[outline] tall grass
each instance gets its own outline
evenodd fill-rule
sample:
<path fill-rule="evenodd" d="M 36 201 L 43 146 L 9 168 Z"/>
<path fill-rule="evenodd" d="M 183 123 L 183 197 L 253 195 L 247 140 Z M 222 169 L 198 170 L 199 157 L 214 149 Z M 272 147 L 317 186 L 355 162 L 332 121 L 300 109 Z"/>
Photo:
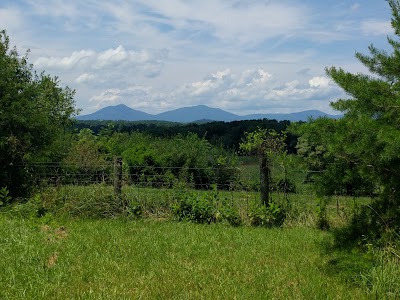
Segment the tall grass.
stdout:
<path fill-rule="evenodd" d="M 37 196 L 36 205 L 41 207 L 45 211 L 60 217 L 70 216 L 75 217 L 90 217 L 95 218 L 112 217 L 132 213 L 146 217 L 160 219 L 171 219 L 171 207 L 183 195 L 189 194 L 193 197 L 203 197 L 211 193 L 217 193 L 215 204 L 219 210 L 223 206 L 237 212 L 245 225 L 250 223 L 248 216 L 254 207 L 260 203 L 258 192 L 235 191 L 204 191 L 185 189 L 167 189 L 145 188 L 132 185 L 123 187 L 121 198 L 116 198 L 111 186 L 98 184 L 87 186 L 64 186 L 47 188 Z M 280 205 L 287 213 L 286 220 L 283 226 L 292 227 L 303 226 L 312 227 L 316 226 L 318 219 L 317 211 L 321 202 L 313 193 L 307 193 L 285 194 L 277 192 L 271 194 L 274 202 Z M 338 196 L 326 199 L 327 203 L 326 209 L 328 221 L 335 227 L 347 223 L 355 209 L 359 206 L 370 202 L 370 198 L 358 198 Z M 14 210 L 18 211 L 19 207 L 15 206 Z"/>
<path fill-rule="evenodd" d="M 187 223 L 141 220 L 132 222 L 120 219 L 96 220 L 51 220 L 44 225 L 39 219 L 10 218 L 0 215 L 0 235 L 1 239 L 0 256 L 0 299 L 361 299 L 368 298 L 367 290 L 344 282 L 340 277 L 325 271 L 330 257 L 321 251 L 322 244 L 332 242 L 329 233 L 308 228 L 286 229 L 269 229 L 245 227 L 234 228 L 219 224 L 206 226 Z"/>
<path fill-rule="evenodd" d="M 275 201 L 286 207 L 288 215 L 282 229 L 255 228 L 248 226 L 232 227 L 223 222 L 206 226 L 182 222 L 172 222 L 171 205 L 188 192 L 201 197 L 211 192 L 168 189 L 155 189 L 132 186 L 124 186 L 122 197 L 115 197 L 112 187 L 101 185 L 87 186 L 65 186 L 48 188 L 26 203 L 4 208 L 0 218 L 0 299 L 197 299 L 367 299 L 372 298 L 397 299 L 399 295 L 398 276 L 400 272 L 399 255 L 394 248 L 393 254 L 372 249 L 365 251 L 352 249 L 336 250 L 332 248 L 332 234 L 328 231 L 315 230 L 318 219 L 316 210 L 322 201 L 311 194 L 272 195 Z M 237 211 L 242 218 L 244 225 L 249 224 L 248 213 L 259 200 L 257 192 L 212 191 L 217 207 L 227 206 Z M 334 227 L 345 223 L 360 204 L 370 202 L 368 198 L 335 197 L 326 202 L 327 218 Z"/>

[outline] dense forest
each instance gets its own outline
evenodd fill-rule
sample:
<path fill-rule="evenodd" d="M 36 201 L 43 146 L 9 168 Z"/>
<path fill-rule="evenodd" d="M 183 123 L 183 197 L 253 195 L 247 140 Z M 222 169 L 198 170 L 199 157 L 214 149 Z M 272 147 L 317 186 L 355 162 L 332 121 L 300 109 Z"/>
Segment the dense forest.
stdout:
<path fill-rule="evenodd" d="M 123 133 L 139 132 L 148 134 L 154 137 L 170 138 L 179 134 L 186 135 L 190 133 L 194 133 L 199 137 L 204 138 L 211 144 L 217 146 L 221 146 L 226 149 L 238 152 L 240 143 L 243 140 L 245 132 L 252 132 L 258 129 L 270 129 L 280 133 L 286 131 L 291 122 L 289 121 L 280 121 L 264 119 L 258 120 L 249 120 L 226 122 L 218 121 L 203 123 L 192 123 L 186 124 L 158 121 L 128 122 L 130 121 L 76 121 L 73 126 L 74 131 L 79 131 L 85 128 L 90 129 L 93 133 L 97 134 L 103 131 L 108 130 Z M 289 133 L 286 136 L 287 151 L 290 153 L 296 153 L 297 136 Z"/>

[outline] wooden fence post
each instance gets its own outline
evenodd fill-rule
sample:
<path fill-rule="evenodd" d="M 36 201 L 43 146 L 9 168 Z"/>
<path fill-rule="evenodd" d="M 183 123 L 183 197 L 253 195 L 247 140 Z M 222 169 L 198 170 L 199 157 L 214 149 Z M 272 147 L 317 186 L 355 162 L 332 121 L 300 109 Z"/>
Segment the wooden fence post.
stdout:
<path fill-rule="evenodd" d="M 267 157 L 265 155 L 261 155 L 259 158 L 260 166 L 260 188 L 261 204 L 267 206 L 268 206 L 270 199 L 270 170 L 269 161 Z"/>
<path fill-rule="evenodd" d="M 122 190 L 122 158 L 118 157 L 115 157 L 114 160 L 114 191 L 116 196 L 119 197 L 121 196 Z"/>

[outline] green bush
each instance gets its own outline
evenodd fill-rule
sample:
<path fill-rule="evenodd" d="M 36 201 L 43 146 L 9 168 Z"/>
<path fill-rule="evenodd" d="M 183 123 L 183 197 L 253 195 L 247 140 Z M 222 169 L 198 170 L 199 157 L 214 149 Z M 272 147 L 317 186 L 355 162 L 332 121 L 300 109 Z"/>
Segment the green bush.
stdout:
<path fill-rule="evenodd" d="M 126 211 L 129 217 L 130 216 L 136 218 L 141 218 L 143 215 L 143 209 L 142 205 L 141 205 L 136 201 L 131 201 L 127 204 Z"/>
<path fill-rule="evenodd" d="M 272 227 L 278 227 L 282 226 L 284 222 L 286 217 L 286 213 L 284 209 L 278 205 L 272 202 L 271 201 L 267 207 L 262 205 L 254 207 L 249 213 L 248 216 L 250 220 L 250 224 L 253 226 Z"/>
<path fill-rule="evenodd" d="M 4 206 L 10 203 L 12 198 L 11 197 L 7 188 L 6 187 L 2 187 L 1 189 L 0 187 L 0 207 L 3 206 Z"/>
<path fill-rule="evenodd" d="M 209 224 L 216 221 L 217 212 L 216 205 L 217 193 L 215 191 L 202 194 L 196 193 L 183 192 L 178 195 L 176 203 L 172 205 L 171 209 L 174 216 L 177 220 L 184 221 L 191 221 L 197 223 L 207 223 Z"/>
<path fill-rule="evenodd" d="M 238 211 L 231 207 L 228 207 L 224 206 L 222 210 L 222 218 L 226 220 L 229 224 L 235 227 L 242 225 L 242 219 Z"/>
<path fill-rule="evenodd" d="M 317 218 L 317 223 L 316 225 L 318 229 L 324 230 L 328 230 L 330 227 L 330 225 L 327 216 L 327 206 L 329 199 L 325 198 L 321 198 L 323 199 L 319 199 L 316 210 Z"/>

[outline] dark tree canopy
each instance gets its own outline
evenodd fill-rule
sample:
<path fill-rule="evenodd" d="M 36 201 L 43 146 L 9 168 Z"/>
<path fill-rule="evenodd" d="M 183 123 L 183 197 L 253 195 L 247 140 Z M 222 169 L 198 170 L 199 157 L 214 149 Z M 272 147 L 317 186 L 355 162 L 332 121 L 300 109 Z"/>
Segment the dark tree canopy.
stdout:
<path fill-rule="evenodd" d="M 18 53 L 16 48 L 10 48 L 8 36 L 4 30 L 0 32 L 0 159 L 0 187 L 7 187 L 13 196 L 24 195 L 29 188 L 29 163 L 35 160 L 48 160 L 54 155 L 59 155 L 56 142 L 71 123 L 71 117 L 75 116 L 77 112 L 74 106 L 74 91 L 67 87 L 61 87 L 58 79 L 42 73 L 38 74 L 33 70 L 33 66 L 28 63 L 28 53 L 21 57 Z"/>

